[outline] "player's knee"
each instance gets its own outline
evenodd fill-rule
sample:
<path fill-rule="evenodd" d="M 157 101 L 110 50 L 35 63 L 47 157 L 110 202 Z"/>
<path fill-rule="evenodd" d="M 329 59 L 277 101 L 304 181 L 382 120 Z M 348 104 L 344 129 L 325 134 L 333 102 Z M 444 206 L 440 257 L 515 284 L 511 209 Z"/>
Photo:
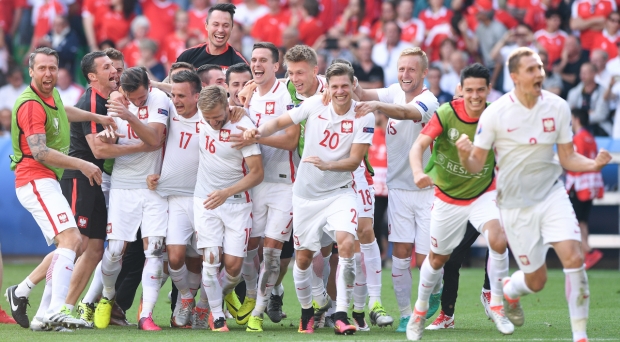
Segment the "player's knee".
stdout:
<path fill-rule="evenodd" d="M 581 251 L 577 250 L 575 252 L 563 258 L 566 260 L 562 260 L 563 267 L 569 269 L 578 268 L 582 267 L 584 263 L 584 259 L 582 254 Z"/>
<path fill-rule="evenodd" d="M 428 256 L 429 262 L 432 268 L 436 270 L 442 268 L 449 259 L 451 255 L 441 255 L 430 252 Z"/>
<path fill-rule="evenodd" d="M 148 237 L 148 242 L 146 248 L 144 252 L 146 258 L 163 258 L 164 252 L 164 238 L 162 237 Z"/>
<path fill-rule="evenodd" d="M 250 251 L 255 249 L 258 248 L 260 240 L 260 237 L 252 237 L 254 238 L 250 238 L 248 242 L 247 250 Z"/>
<path fill-rule="evenodd" d="M 313 254 L 312 252 L 307 250 L 302 250 L 304 251 L 296 251 L 295 256 L 295 260 L 297 267 L 301 269 L 302 270 L 306 270 L 311 265 L 313 258 Z"/>
<path fill-rule="evenodd" d="M 412 253 L 412 244 L 402 243 L 394 243 L 393 250 L 393 256 L 394 256 L 400 259 L 405 259 L 411 257 Z"/>
<path fill-rule="evenodd" d="M 123 254 L 124 242 L 125 241 L 115 240 L 109 240 L 107 250 L 105 254 L 107 254 L 107 258 L 112 262 L 117 262 L 121 260 Z"/>
<path fill-rule="evenodd" d="M 179 253 L 170 253 L 169 251 L 168 256 L 168 263 L 171 268 L 175 270 L 179 270 L 183 265 L 185 262 L 185 256 Z"/>
<path fill-rule="evenodd" d="M 215 266 L 219 267 L 220 264 L 219 247 L 207 247 L 203 249 L 203 251 L 204 261 L 203 266 L 207 266 L 211 267 Z"/>
<path fill-rule="evenodd" d="M 525 281 L 528 288 L 532 291 L 536 293 L 541 291 L 544 287 L 547 281 L 547 274 L 546 269 L 541 268 L 535 272 L 529 274 L 525 274 Z"/>

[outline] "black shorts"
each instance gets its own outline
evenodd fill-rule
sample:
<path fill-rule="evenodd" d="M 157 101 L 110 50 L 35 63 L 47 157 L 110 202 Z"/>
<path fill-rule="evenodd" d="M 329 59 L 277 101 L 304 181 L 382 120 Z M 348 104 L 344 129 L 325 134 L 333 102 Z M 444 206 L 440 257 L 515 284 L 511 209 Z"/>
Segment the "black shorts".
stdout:
<path fill-rule="evenodd" d="M 293 239 L 293 235 L 291 234 L 289 241 L 284 242 L 281 254 L 280 259 L 285 259 L 292 258 L 294 253 Z"/>
<path fill-rule="evenodd" d="M 590 212 L 593 204 L 593 200 L 583 201 L 579 200 L 575 191 L 572 188 L 569 193 L 569 197 L 573 207 L 578 222 L 588 222 Z"/>
<path fill-rule="evenodd" d="M 335 255 L 333 254 L 337 255 L 338 253 L 338 246 L 336 242 L 334 242 L 332 246 L 332 255 Z"/>
<path fill-rule="evenodd" d="M 87 179 L 79 178 L 61 179 L 60 184 L 63 194 L 67 200 L 74 214 L 77 225 L 81 234 L 92 239 L 97 239 L 106 240 L 107 212 L 105 198 L 101 186 L 97 185 L 91 186 Z"/>

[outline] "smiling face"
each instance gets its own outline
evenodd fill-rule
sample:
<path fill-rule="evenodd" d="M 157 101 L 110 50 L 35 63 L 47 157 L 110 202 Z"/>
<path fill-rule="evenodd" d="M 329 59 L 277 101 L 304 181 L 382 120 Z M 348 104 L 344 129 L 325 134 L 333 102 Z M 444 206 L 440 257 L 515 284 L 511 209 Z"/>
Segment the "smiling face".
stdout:
<path fill-rule="evenodd" d="M 463 82 L 461 89 L 461 95 L 463 96 L 466 112 L 470 115 L 474 117 L 480 116 L 486 107 L 486 100 L 490 90 L 489 85 L 484 78 L 467 77 Z"/>
<path fill-rule="evenodd" d="M 183 82 L 179 83 L 172 83 L 171 95 L 173 103 L 178 114 L 184 117 L 188 118 L 195 114 L 197 110 L 197 104 L 199 96 L 199 93 L 192 93 L 192 88 L 189 82 Z"/>
<path fill-rule="evenodd" d="M 542 85 L 545 75 L 542 62 L 537 54 L 526 56 L 521 56 L 516 72 L 510 74 L 516 89 L 524 95 L 528 95 L 533 97 L 537 97 L 541 95 Z"/>
<path fill-rule="evenodd" d="M 347 75 L 341 75 L 337 76 L 333 76 L 328 79 L 328 85 L 330 90 L 331 98 L 332 102 L 335 106 L 344 107 L 350 106 L 352 98 L 353 85 L 350 79 Z"/>
<path fill-rule="evenodd" d="M 56 57 L 52 55 L 48 55 L 41 53 L 35 54 L 33 67 L 29 69 L 29 74 L 36 88 L 44 97 L 48 97 L 52 96 L 53 90 L 56 85 L 58 76 L 58 61 Z"/>
<path fill-rule="evenodd" d="M 423 85 L 423 81 L 428 71 L 429 70 L 424 67 L 421 56 L 415 55 L 401 56 L 398 61 L 398 80 L 402 90 L 406 93 L 416 92 Z"/>
<path fill-rule="evenodd" d="M 111 90 L 118 90 L 118 89 L 120 85 L 120 77 L 124 70 L 124 62 L 121 60 L 112 60 L 112 64 L 114 68 L 115 68 L 117 72 L 114 80 L 116 84 L 116 86 Z"/>
<path fill-rule="evenodd" d="M 287 67 L 289 78 L 295 87 L 297 93 L 304 95 L 309 94 L 313 94 L 316 92 L 315 85 L 316 76 L 318 71 L 318 66 L 313 66 L 309 63 L 305 61 L 299 62 L 287 62 Z"/>
<path fill-rule="evenodd" d="M 243 106 L 243 103 L 239 100 L 238 95 L 248 81 L 252 79 L 252 75 L 248 72 L 243 72 L 239 73 L 230 73 L 229 75 L 228 92 L 233 103 L 237 106 Z"/>
<path fill-rule="evenodd" d="M 217 48 L 221 48 L 225 46 L 230 36 L 232 29 L 233 23 L 231 15 L 227 12 L 220 11 L 215 10 L 211 14 L 207 21 L 206 26 L 207 31 L 209 34 L 209 40 L 210 44 Z"/>
<path fill-rule="evenodd" d="M 229 114 L 229 106 L 218 105 L 212 109 L 214 110 L 203 112 L 203 117 L 206 122 L 215 130 L 219 130 L 225 125 L 228 120 Z"/>
<path fill-rule="evenodd" d="M 266 48 L 257 48 L 252 51 L 251 61 L 250 65 L 254 78 L 255 84 L 260 85 L 267 84 L 275 79 L 275 74 L 278 69 L 278 63 L 274 61 L 274 59 L 271 50 Z"/>
<path fill-rule="evenodd" d="M 133 104 L 137 107 L 141 107 L 145 105 L 147 101 L 149 93 L 148 89 L 141 85 L 139 88 L 132 92 L 125 92 L 125 97 Z"/>

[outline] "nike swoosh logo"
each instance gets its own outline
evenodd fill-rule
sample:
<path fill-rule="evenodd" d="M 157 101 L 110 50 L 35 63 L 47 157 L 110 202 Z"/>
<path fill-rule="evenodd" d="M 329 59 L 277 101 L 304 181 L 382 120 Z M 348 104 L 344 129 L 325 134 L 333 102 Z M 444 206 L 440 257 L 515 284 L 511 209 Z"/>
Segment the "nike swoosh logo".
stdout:
<path fill-rule="evenodd" d="M 73 271 L 73 269 L 72 269 L 67 266 L 66 265 L 66 270 Z"/>
<path fill-rule="evenodd" d="M 158 280 L 162 278 L 159 277 L 151 276 L 150 278 L 154 280 Z"/>
<path fill-rule="evenodd" d="M 281 231 L 281 234 L 284 235 L 288 234 L 289 233 L 285 231 Z"/>
<path fill-rule="evenodd" d="M 8 298 L 10 299 L 9 302 L 10 302 L 12 311 L 17 311 L 18 307 L 18 306 L 14 304 L 13 299 L 13 294 L 10 294 L 12 295 Z"/>
<path fill-rule="evenodd" d="M 399 275 L 396 275 L 392 274 L 392 277 L 401 277 L 402 275 L 403 274 Z"/>
<path fill-rule="evenodd" d="M 324 120 L 328 120 L 326 118 L 322 117 L 322 115 L 319 115 L 318 118 Z"/>
<path fill-rule="evenodd" d="M 355 286 L 364 286 L 367 284 L 365 283 L 363 284 L 355 283 Z"/>
<path fill-rule="evenodd" d="M 430 288 L 433 286 L 426 286 L 426 285 L 422 283 L 422 285 L 421 283 L 422 287 L 426 288 Z"/>
<path fill-rule="evenodd" d="M 309 286 L 307 286 L 303 288 L 297 288 L 297 290 L 301 290 L 299 291 L 307 289 Z"/>
<path fill-rule="evenodd" d="M 377 274 L 382 272 L 383 271 L 379 270 L 375 272 L 377 273 Z"/>
<path fill-rule="evenodd" d="M 181 121 L 179 119 L 175 117 L 174 119 L 173 117 L 173 121 Z"/>
<path fill-rule="evenodd" d="M 519 128 L 515 128 L 511 129 L 507 129 L 507 132 L 511 132 L 516 130 Z"/>
<path fill-rule="evenodd" d="M 364 209 L 364 212 L 367 212 L 373 210 L 371 209 Z"/>
<path fill-rule="evenodd" d="M 248 312 L 247 314 L 243 315 L 238 315 L 237 318 L 238 320 L 243 321 L 248 315 L 252 313 L 252 311 Z"/>

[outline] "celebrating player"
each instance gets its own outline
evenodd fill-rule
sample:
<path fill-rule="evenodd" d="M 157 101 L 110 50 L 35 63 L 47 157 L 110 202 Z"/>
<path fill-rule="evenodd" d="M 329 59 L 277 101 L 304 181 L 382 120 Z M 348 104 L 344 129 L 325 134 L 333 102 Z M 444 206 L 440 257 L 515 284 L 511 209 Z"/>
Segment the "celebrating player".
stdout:
<path fill-rule="evenodd" d="M 296 251 L 296 260 L 294 270 L 294 278 L 298 296 L 302 309 L 299 332 L 312 334 L 314 320 L 312 278 L 312 257 L 320 248 L 320 238 L 323 232 L 328 233 L 339 244 L 339 270 L 337 278 L 337 310 L 335 314 L 335 334 L 350 334 L 356 332 L 356 327 L 348 322 L 347 312 L 354 283 L 355 272 L 354 246 L 357 224 L 356 194 L 352 190 L 352 173 L 359 166 L 371 143 L 374 125 L 374 114 L 356 120 L 354 109 L 356 103 L 352 100 L 354 79 L 352 68 L 344 64 L 337 63 L 330 66 L 327 71 L 327 80 L 332 96 L 331 104 L 324 105 L 320 96 L 306 100 L 303 105 L 255 129 L 247 130 L 244 136 L 248 139 L 268 137 L 276 132 L 306 120 L 304 152 L 296 181 L 293 187 L 293 212 L 294 240 Z M 324 294 L 321 301 L 329 303 Z"/>
<path fill-rule="evenodd" d="M 200 158 L 197 181 L 194 196 L 194 216 L 198 239 L 197 246 L 203 253 L 202 282 L 208 297 L 213 319 L 211 325 L 212 331 L 228 331 L 222 308 L 222 295 L 227 296 L 232 293 L 234 288 L 241 280 L 241 270 L 252 228 L 252 204 L 249 190 L 263 181 L 263 167 L 260 149 L 255 143 L 237 150 L 231 147 L 230 135 L 242 132 L 230 120 L 231 116 L 227 94 L 224 88 L 217 86 L 210 86 L 202 89 L 198 104 L 205 123 L 200 126 Z M 253 124 L 249 118 L 243 117 L 238 125 L 250 128 Z M 220 260 L 224 262 L 223 276 L 219 277 Z M 236 308 L 228 306 L 230 313 L 236 318 Z"/>
<path fill-rule="evenodd" d="M 430 229 L 430 251 L 421 268 L 418 296 L 412 316 L 407 327 L 407 339 L 418 340 L 422 337 L 429 307 L 429 299 L 433 291 L 440 287 L 443 266 L 448 260 L 452 252 L 462 241 L 466 231 L 468 220 L 486 238 L 490 255 L 488 269 L 491 288 L 491 317 L 499 331 L 505 334 L 511 334 L 514 330 L 514 325 L 503 315 L 501 279 L 508 274 L 508 253 L 506 247 L 506 240 L 499 222 L 499 213 L 495 204 L 494 155 L 489 153 L 481 173 L 472 174 L 464 171 L 458 161 L 458 152 L 454 145 L 461 134 L 474 135 L 479 118 L 487 106 L 486 97 L 488 95 L 490 74 L 486 68 L 479 64 L 474 64 L 464 69 L 461 74 L 461 85 L 463 98 L 455 100 L 440 107 L 416 140 L 410 154 L 410 162 L 416 184 L 422 188 L 436 184 Z M 431 158 L 424 170 L 422 168 L 422 154 L 435 141 Z"/>
<path fill-rule="evenodd" d="M 499 168 L 497 185 L 498 191 L 497 202 L 507 238 L 520 270 L 503 280 L 504 306 L 506 315 L 515 326 L 524 325 L 524 315 L 520 303 L 520 296 L 541 291 L 547 279 L 545 260 L 548 247 L 552 245 L 564 268 L 566 292 L 574 341 L 587 342 L 586 328 L 589 306 L 589 288 L 580 241 L 580 229 L 566 191 L 558 178 L 562 172 L 562 167 L 573 172 L 597 172 L 611 160 L 610 154 L 602 149 L 595 159 L 589 159 L 575 152 L 572 141 L 571 123 L 571 111 L 565 100 L 541 88 L 545 75 L 542 62 L 537 54 L 529 48 L 519 48 L 510 55 L 507 62 L 511 77 L 515 84 L 515 89 L 504 95 L 485 111 L 480 120 L 473 145 L 467 136 L 462 136 L 457 142 L 461 163 L 470 173 L 479 173 L 484 169 L 490 148 L 494 149 Z M 559 164 L 554 158 L 553 144 L 557 145 Z"/>

